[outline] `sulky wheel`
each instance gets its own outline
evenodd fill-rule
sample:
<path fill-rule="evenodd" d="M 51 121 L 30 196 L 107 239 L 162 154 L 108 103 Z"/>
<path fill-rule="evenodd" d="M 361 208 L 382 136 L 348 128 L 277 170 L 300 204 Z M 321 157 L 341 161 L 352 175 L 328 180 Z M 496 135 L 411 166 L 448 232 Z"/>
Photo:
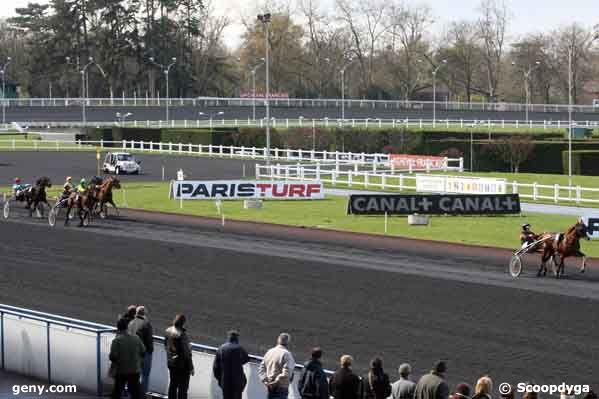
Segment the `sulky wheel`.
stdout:
<path fill-rule="evenodd" d="M 516 255 L 513 255 L 510 261 L 509 266 L 509 272 L 511 276 L 515 278 L 519 277 L 522 271 L 522 264 L 520 256 Z"/>

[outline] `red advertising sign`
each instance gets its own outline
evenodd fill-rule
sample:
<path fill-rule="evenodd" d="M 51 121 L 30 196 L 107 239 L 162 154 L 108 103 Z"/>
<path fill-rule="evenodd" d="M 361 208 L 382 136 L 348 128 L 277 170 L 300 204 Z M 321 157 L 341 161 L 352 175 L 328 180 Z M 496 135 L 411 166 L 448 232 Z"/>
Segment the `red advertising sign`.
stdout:
<path fill-rule="evenodd" d="M 397 154 L 390 154 L 389 158 L 391 163 L 396 167 L 404 169 L 420 169 L 424 170 L 427 169 L 427 164 L 430 169 L 440 169 L 444 167 L 445 159 L 444 157 L 434 156 L 419 155 Z"/>
<path fill-rule="evenodd" d="M 261 92 L 256 92 L 254 97 L 253 92 L 243 92 L 241 93 L 240 94 L 240 98 L 249 98 L 264 99 L 265 97 L 265 93 Z M 289 97 L 289 93 L 283 92 L 274 92 L 269 93 L 269 98 L 274 99 L 288 99 Z"/>

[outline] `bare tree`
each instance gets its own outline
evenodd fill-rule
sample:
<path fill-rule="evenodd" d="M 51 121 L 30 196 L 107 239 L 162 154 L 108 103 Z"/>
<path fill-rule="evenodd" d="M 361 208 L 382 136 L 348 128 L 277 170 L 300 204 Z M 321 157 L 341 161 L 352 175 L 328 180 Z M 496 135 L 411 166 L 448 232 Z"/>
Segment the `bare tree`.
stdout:
<path fill-rule="evenodd" d="M 502 138 L 490 145 L 491 152 L 497 155 L 504 162 L 509 165 L 511 172 L 518 173 L 520 165 L 524 162 L 529 159 L 534 149 L 534 143 L 531 136 L 516 135 L 505 138 Z"/>
<path fill-rule="evenodd" d="M 480 6 L 480 17 L 478 22 L 479 30 L 484 46 L 484 62 L 486 70 L 488 87 L 488 97 L 492 100 L 496 98 L 498 85 L 501 76 L 502 62 L 509 15 L 509 11 L 504 0 L 482 0 Z"/>

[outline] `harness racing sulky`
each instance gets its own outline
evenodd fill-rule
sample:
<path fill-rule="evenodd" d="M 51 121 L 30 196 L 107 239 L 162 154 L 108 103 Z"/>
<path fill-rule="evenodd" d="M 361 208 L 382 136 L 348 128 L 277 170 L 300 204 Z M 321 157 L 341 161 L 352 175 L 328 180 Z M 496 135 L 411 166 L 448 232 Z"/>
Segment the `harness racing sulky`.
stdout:
<path fill-rule="evenodd" d="M 562 233 L 555 233 L 545 232 L 541 234 L 536 234 L 530 231 L 530 225 L 526 224 L 522 226 L 522 231 L 520 235 L 521 245 L 520 249 L 516 251 L 510 260 L 508 269 L 511 276 L 515 278 L 520 276 L 522 272 L 522 256 L 528 253 L 541 253 L 541 263 L 537 272 L 537 277 L 547 276 L 547 261 L 552 260 L 552 270 L 555 277 L 559 279 L 565 275 L 565 259 L 569 257 L 582 257 L 582 262 L 579 272 L 584 273 L 586 269 L 586 256 L 580 249 L 580 239 L 584 238 L 590 241 L 590 237 L 587 234 L 587 227 L 582 219 L 579 219 L 576 224 L 572 226 Z"/>
<path fill-rule="evenodd" d="M 15 178 L 15 183 L 13 186 L 13 191 L 7 195 L 3 207 L 3 218 L 10 218 L 12 203 L 17 202 L 26 203 L 25 209 L 29 210 L 29 216 L 32 217 L 35 210 L 37 216 L 41 218 L 44 214 L 43 203 L 49 208 L 51 207 L 47 201 L 46 189 L 52 186 L 50 178 L 45 176 L 37 179 L 34 185 L 26 184 L 22 184 L 19 178 Z"/>

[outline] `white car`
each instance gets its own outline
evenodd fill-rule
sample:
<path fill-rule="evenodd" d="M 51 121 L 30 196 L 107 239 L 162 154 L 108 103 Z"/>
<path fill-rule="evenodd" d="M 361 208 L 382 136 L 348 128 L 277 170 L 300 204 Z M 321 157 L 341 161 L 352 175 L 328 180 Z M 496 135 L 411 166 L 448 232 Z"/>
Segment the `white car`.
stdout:
<path fill-rule="evenodd" d="M 110 152 L 106 154 L 103 165 L 103 171 L 106 173 L 113 173 L 117 175 L 122 174 L 139 174 L 141 171 L 140 161 L 136 160 L 132 155 L 128 153 L 120 152 L 110 153 Z"/>

